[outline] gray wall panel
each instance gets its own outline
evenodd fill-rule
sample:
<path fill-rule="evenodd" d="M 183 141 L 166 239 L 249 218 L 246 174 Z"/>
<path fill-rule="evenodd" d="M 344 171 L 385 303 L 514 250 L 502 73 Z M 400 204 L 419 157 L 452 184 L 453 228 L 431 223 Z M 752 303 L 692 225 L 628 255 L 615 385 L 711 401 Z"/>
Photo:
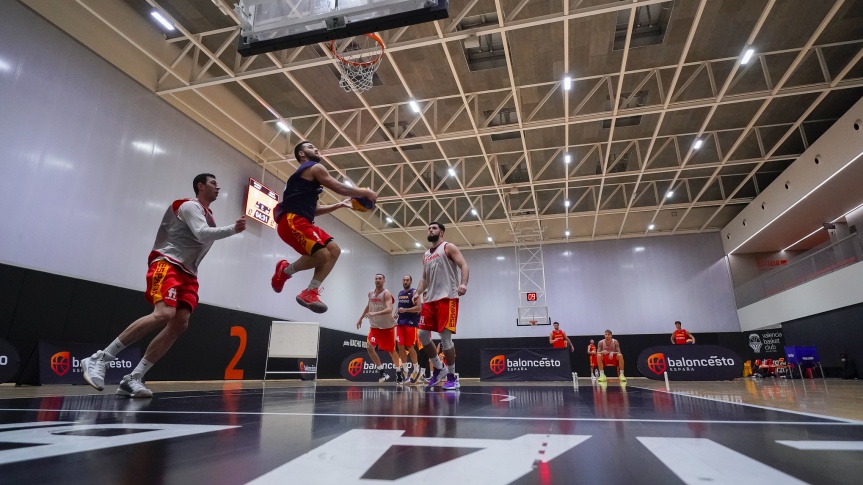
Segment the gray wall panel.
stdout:
<path fill-rule="evenodd" d="M 17 2 L 0 2 L 0 101 L 4 114 L 0 119 L 0 204 L 5 210 L 5 228 L 0 233 L 0 261 L 17 265 L 143 291 L 147 257 L 164 211 L 174 198 L 194 197 L 190 180 L 201 171 L 216 174 L 223 191 L 212 207 L 218 224 L 229 224 L 242 214 L 248 177 L 262 178 L 260 169 L 215 136 Z M 293 298 L 312 276 L 309 271 L 288 282 L 282 295 L 274 294 L 268 285 L 275 262 L 282 258 L 295 259 L 297 255 L 270 229 L 250 220 L 247 232 L 216 243 L 200 268 L 201 300 L 214 305 L 295 320 L 318 321 L 329 327 L 356 331 L 353 325 L 365 302 L 365 286 L 373 286 L 373 273 L 388 269 L 388 255 L 329 215 L 318 221 L 348 251 L 325 283 L 324 301 L 330 305 L 330 311 L 320 317 L 298 306 Z M 284 185 L 271 177 L 264 181 L 280 192 Z M 354 279 L 371 274 L 358 291 Z"/>
<path fill-rule="evenodd" d="M 673 321 L 680 319 L 691 332 L 739 332 L 740 328 L 733 299 L 729 274 L 718 233 L 547 245 L 543 250 L 549 313 L 552 320 L 560 321 L 563 329 L 573 335 L 600 335 L 606 327 L 619 334 L 671 333 L 674 329 Z M 518 269 L 513 248 L 463 251 L 471 272 L 468 294 L 460 301 L 459 336 L 465 338 L 544 336 L 550 332 L 550 327 L 517 327 L 515 322 L 518 304 Z M 421 256 L 396 256 L 394 267 L 395 273 L 412 273 L 417 283 L 421 272 Z"/>

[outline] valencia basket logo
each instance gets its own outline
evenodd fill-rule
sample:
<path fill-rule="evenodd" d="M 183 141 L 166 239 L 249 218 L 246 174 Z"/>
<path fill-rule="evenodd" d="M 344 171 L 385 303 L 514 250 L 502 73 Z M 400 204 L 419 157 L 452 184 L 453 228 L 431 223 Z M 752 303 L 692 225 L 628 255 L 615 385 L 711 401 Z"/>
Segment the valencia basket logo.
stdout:
<path fill-rule="evenodd" d="M 61 351 L 63 352 L 58 352 L 53 355 L 50 360 L 50 366 L 53 372 L 59 376 L 63 376 L 69 371 L 71 366 L 70 361 L 70 351 Z"/>
<path fill-rule="evenodd" d="M 489 366 L 492 372 L 497 375 L 501 374 L 502 372 L 506 370 L 506 360 L 504 355 L 497 355 L 492 358 L 489 362 Z"/>
<path fill-rule="evenodd" d="M 654 373 L 658 375 L 662 375 L 667 368 L 664 354 L 660 353 L 656 353 L 649 356 L 647 360 L 647 364 L 649 369 Z"/>

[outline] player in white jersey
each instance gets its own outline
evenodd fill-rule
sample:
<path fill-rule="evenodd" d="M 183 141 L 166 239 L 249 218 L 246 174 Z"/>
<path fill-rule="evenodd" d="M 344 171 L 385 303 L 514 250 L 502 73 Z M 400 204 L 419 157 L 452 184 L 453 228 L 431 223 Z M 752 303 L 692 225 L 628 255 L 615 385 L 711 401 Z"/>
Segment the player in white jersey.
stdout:
<path fill-rule="evenodd" d="M 432 388 L 442 382 L 444 365 L 432 344 L 431 332 L 439 333 L 441 340 L 441 346 L 446 362 L 446 380 L 443 384 L 443 390 L 455 390 L 460 387 L 455 371 L 455 351 L 452 336 L 456 332 L 459 298 L 466 293 L 469 276 L 468 266 L 461 252 L 455 245 L 444 241 L 445 226 L 438 222 L 432 222 L 428 228 L 428 241 L 433 245 L 423 256 L 423 274 L 416 291 L 415 300 L 426 291 L 422 308 L 419 325 L 419 338 L 433 368 L 427 387 Z"/>
<path fill-rule="evenodd" d="M 209 206 L 218 196 L 220 188 L 213 174 L 200 174 L 194 178 L 193 183 L 196 199 L 178 199 L 168 207 L 158 230 L 153 248 L 148 259 L 149 267 L 145 297 L 155 307 L 152 313 L 133 322 L 106 348 L 81 361 L 85 381 L 98 390 L 103 390 L 107 362 L 114 360 L 121 350 L 156 330 L 160 330 L 148 346 L 143 358 L 131 374 L 124 377 L 117 391 L 118 395 L 132 397 L 152 397 L 152 392 L 143 385 L 142 380 L 145 373 L 159 360 L 186 329 L 190 316 L 198 302 L 198 291 L 197 271 L 200 263 L 215 241 L 245 231 L 246 221 L 242 216 L 232 225 L 217 227 Z"/>
<path fill-rule="evenodd" d="M 375 289 L 368 294 L 368 302 L 356 325 L 357 329 L 361 328 L 363 319 L 369 319 L 370 328 L 367 340 L 367 350 L 372 360 L 380 373 L 379 382 L 384 382 L 391 377 L 385 370 L 375 350 L 375 345 L 382 351 L 389 353 L 396 368 L 397 380 L 401 384 L 404 380 L 404 372 L 396 348 L 395 327 L 397 322 L 393 316 L 393 305 L 394 299 L 391 293 L 384 288 L 385 278 L 383 274 L 378 273 L 375 277 Z"/>

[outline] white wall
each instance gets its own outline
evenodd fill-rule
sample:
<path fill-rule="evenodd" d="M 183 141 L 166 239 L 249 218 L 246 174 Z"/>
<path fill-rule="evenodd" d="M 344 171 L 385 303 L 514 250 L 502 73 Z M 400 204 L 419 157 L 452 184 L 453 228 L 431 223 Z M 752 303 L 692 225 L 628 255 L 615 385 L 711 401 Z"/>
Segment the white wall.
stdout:
<path fill-rule="evenodd" d="M 599 335 L 608 327 L 618 334 L 670 333 L 674 329 L 673 322 L 680 319 L 691 332 L 740 332 L 729 274 L 718 233 L 706 234 L 547 245 L 543 250 L 546 284 L 550 318 L 560 322 L 563 329 L 574 335 Z M 461 299 L 458 336 L 464 338 L 543 336 L 550 332 L 550 327 L 516 327 L 518 300 L 518 269 L 513 248 L 463 251 L 471 271 L 467 295 Z M 420 255 L 394 256 L 393 276 L 400 278 L 405 273 L 412 274 L 417 284 L 422 268 Z M 390 290 L 399 286 L 390 281 Z"/>
<path fill-rule="evenodd" d="M 745 331 L 755 330 L 863 302 L 863 293 L 860 289 L 860 283 L 863 279 L 863 264 L 857 263 L 777 294 L 742 308 L 738 310 L 741 329 Z"/>
<path fill-rule="evenodd" d="M 198 172 L 214 172 L 223 190 L 212 207 L 218 224 L 229 224 L 242 214 L 248 177 L 260 178 L 260 168 L 216 137 L 17 2 L 0 2 L 0 153 L 0 204 L 4 209 L 4 227 L 0 234 L 0 262 L 144 291 L 147 257 L 164 210 L 175 199 L 195 196 L 190 182 Z M 201 302 L 287 319 L 317 321 L 330 328 L 351 330 L 365 302 L 353 277 L 380 271 L 391 263 L 387 254 L 330 216 L 323 216 L 318 221 L 347 251 L 326 283 L 322 299 L 330 305 L 330 311 L 320 317 L 299 306 L 293 298 L 306 285 L 312 274 L 304 273 L 289 282 L 281 296 L 273 293 L 269 282 L 276 260 L 297 254 L 280 240 L 274 231 L 251 220 L 245 233 L 217 242 L 200 267 Z M 280 192 L 284 184 L 264 181 Z"/>

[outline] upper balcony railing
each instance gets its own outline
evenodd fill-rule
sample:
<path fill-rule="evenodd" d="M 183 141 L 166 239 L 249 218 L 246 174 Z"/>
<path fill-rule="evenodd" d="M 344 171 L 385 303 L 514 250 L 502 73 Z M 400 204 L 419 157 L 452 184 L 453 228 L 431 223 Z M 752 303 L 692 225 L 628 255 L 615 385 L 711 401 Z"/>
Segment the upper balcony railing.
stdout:
<path fill-rule="evenodd" d="M 856 232 L 837 242 L 795 261 L 784 267 L 776 269 L 742 285 L 734 290 L 737 308 L 741 308 L 781 292 L 797 286 L 863 260 L 863 243 Z"/>

